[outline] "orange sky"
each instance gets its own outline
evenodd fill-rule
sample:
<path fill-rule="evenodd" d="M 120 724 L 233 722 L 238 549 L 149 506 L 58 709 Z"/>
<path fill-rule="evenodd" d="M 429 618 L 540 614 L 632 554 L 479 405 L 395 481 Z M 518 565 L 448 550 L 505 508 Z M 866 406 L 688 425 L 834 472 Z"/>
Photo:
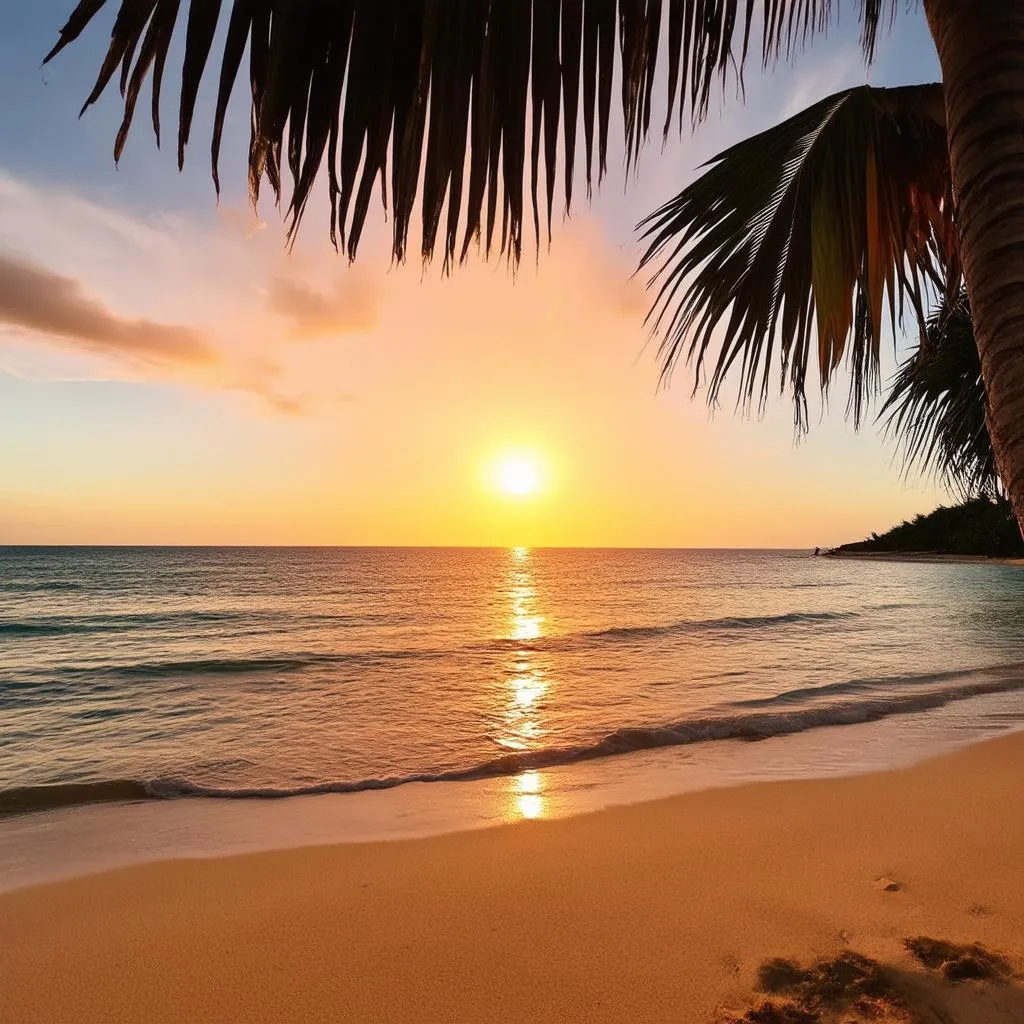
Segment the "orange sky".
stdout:
<path fill-rule="evenodd" d="M 681 367 L 671 390 L 657 391 L 658 365 L 642 325 L 649 297 L 631 274 L 639 254 L 634 222 L 688 181 L 696 165 L 725 145 L 835 88 L 864 78 L 854 35 L 819 45 L 801 69 L 782 69 L 702 128 L 696 140 L 649 146 L 628 184 L 611 154 L 611 175 L 594 204 L 555 226 L 554 244 L 535 261 L 531 247 L 514 282 L 504 262 L 473 260 L 446 280 L 438 267 L 390 266 L 383 218 L 373 219 L 355 268 L 327 244 L 324 210 L 312 204 L 294 253 L 285 252 L 280 217 L 268 202 L 258 223 L 237 190 L 216 208 L 200 152 L 179 179 L 170 153 L 158 153 L 141 125 L 116 172 L 108 154 L 119 111 L 112 97 L 77 123 L 73 100 L 94 70 L 90 50 L 45 72 L 14 65 L 27 106 L 46 104 L 62 147 L 18 168 L 0 158 L 0 510 L 0 543 L 218 543 L 720 546 L 812 546 L 851 540 L 933 506 L 943 496 L 925 481 L 903 481 L 875 427 L 857 436 L 843 420 L 844 383 L 837 388 L 833 409 L 797 447 L 787 400 L 774 401 L 764 422 L 736 417 L 728 405 L 711 418 L 702 398 L 690 399 L 691 372 Z M 487 478 L 493 460 L 510 451 L 529 453 L 542 464 L 545 487 L 529 499 L 503 496 Z M 47 23 L 29 21 L 16 60 L 42 42 Z M 244 117 L 225 151 L 244 154 Z M 244 182 L 236 159 L 229 179 Z"/>
<path fill-rule="evenodd" d="M 889 453 L 871 432 L 859 437 L 833 416 L 795 447 L 788 405 L 777 402 L 764 422 L 708 411 L 700 398 L 691 402 L 687 373 L 659 393 L 656 354 L 644 348 L 645 292 L 595 218 L 582 216 L 565 225 L 538 265 L 525 263 L 514 282 L 505 264 L 473 262 L 449 279 L 412 265 L 388 270 L 379 250 L 354 269 L 317 241 L 286 257 L 269 229 L 253 234 L 248 215 L 231 211 L 210 226 L 168 223 L 153 231 L 122 222 L 114 230 L 118 258 L 83 272 L 87 260 L 65 249 L 54 273 L 88 273 L 84 292 L 120 315 L 193 325 L 184 350 L 125 354 L 117 333 L 83 353 L 77 343 L 54 341 L 43 354 L 31 332 L 8 332 L 5 363 L 51 399 L 63 388 L 76 396 L 56 414 L 45 402 L 28 403 L 21 444 L 3 454 L 5 480 L 19 483 L 0 511 L 0 527 L 7 542 L 61 539 L 85 542 L 804 546 L 847 539 L 929 503 L 918 488 L 908 490 L 888 467 Z M 542 464 L 545 486 L 536 496 L 512 499 L 494 486 L 487 469 L 506 452 L 524 452 Z M 48 198 L 8 182 L 23 204 L 45 206 Z"/>

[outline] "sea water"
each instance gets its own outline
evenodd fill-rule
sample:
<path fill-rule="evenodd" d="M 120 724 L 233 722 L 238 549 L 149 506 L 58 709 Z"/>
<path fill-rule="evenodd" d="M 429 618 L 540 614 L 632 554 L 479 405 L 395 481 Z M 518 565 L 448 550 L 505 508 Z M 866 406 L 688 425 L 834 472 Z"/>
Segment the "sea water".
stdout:
<path fill-rule="evenodd" d="M 307 834 L 322 839 L 313 805 L 329 820 L 329 838 L 375 838 L 558 813 L 739 779 L 853 772 L 899 763 L 1024 721 L 1024 570 L 1009 566 L 842 560 L 781 551 L 325 548 L 0 548 L 0 871 L 5 847 L 24 861 L 45 831 L 57 859 L 66 830 L 119 821 L 178 822 L 161 850 L 203 851 L 203 822 L 229 830 L 245 820 L 224 809 L 276 796 L 278 824 L 301 810 Z M 331 803 L 300 801 L 312 794 L 336 794 Z"/>

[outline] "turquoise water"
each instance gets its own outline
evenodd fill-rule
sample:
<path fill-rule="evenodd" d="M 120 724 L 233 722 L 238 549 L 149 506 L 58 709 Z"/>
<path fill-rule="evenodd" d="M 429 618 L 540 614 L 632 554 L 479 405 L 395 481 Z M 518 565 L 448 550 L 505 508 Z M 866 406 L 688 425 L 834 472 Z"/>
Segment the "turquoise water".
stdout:
<path fill-rule="evenodd" d="M 1003 566 L 860 562 L 813 558 L 802 552 L 585 550 L 0 548 L 0 814 L 104 800 L 188 796 L 256 796 L 369 790 L 421 783 L 510 776 L 557 766 L 640 757 L 639 751 L 781 736 L 899 716 L 948 721 L 951 707 L 976 716 L 979 696 L 1000 694 L 999 721 L 1012 722 L 1024 713 L 1024 571 Z"/>

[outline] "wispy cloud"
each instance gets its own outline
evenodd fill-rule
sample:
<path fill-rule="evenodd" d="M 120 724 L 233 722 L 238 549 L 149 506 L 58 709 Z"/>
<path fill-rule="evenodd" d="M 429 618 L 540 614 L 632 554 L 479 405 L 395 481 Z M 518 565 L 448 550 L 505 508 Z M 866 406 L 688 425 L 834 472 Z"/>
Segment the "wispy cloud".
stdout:
<path fill-rule="evenodd" d="M 73 190 L 34 184 L 0 170 L 0 363 L 7 371 L 35 379 L 148 381 L 253 396 L 273 412 L 293 415 L 308 410 L 307 383 L 291 379 L 281 360 L 280 331 L 266 315 L 262 284 L 279 265 L 264 243 L 246 243 L 227 221 L 203 224 L 177 215 L 143 216 L 81 196 Z"/>
<path fill-rule="evenodd" d="M 535 268 L 526 262 L 513 282 L 502 261 L 472 262 L 447 279 L 436 265 L 426 274 L 419 266 L 391 267 L 385 236 L 369 237 L 362 265 L 350 266 L 312 233 L 289 253 L 278 230 L 251 233 L 251 217 L 229 208 L 212 221 L 180 214 L 139 214 L 82 196 L 73 190 L 28 182 L 0 171 L 0 367 L 36 380 L 96 379 L 158 383 L 259 398 L 257 407 L 281 415 L 360 422 L 397 390 L 418 389 L 435 366 L 444 368 L 437 387 L 460 387 L 494 359 L 506 387 L 526 389 L 562 361 L 574 361 L 575 338 L 588 336 L 588 348 L 614 344 L 628 368 L 639 350 L 645 300 L 641 282 L 630 278 L 632 260 L 587 213 L 564 225 Z"/>
<path fill-rule="evenodd" d="M 190 327 L 120 316 L 89 295 L 77 280 L 56 273 L 24 257 L 0 251 L 0 323 L 40 334 L 108 355 L 124 357 L 131 361 L 152 364 L 211 365 L 219 360 L 218 353 L 200 333 Z"/>
<path fill-rule="evenodd" d="M 376 323 L 378 311 L 378 296 L 376 290 L 365 277 L 350 272 L 338 281 L 333 291 L 326 293 L 291 277 L 277 277 L 272 280 L 268 289 L 268 304 L 271 310 L 289 321 L 293 336 L 308 337 L 339 334 L 371 328 Z"/>

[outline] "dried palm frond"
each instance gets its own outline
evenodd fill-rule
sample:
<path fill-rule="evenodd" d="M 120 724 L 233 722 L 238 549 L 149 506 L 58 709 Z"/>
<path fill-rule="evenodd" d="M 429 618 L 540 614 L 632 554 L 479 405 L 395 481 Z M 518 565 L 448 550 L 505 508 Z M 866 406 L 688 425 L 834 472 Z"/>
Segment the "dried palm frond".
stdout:
<path fill-rule="evenodd" d="M 782 386 L 792 389 L 797 426 L 806 424 L 806 382 L 812 350 L 816 351 L 820 382 L 823 390 L 848 352 L 851 375 L 850 409 L 856 423 L 879 382 L 879 348 L 886 301 L 893 334 L 907 303 L 923 331 L 930 296 L 958 294 L 960 281 L 941 84 L 890 89 L 852 88 L 830 96 L 785 121 L 726 150 L 709 162 L 710 169 L 640 224 L 649 245 L 640 267 L 657 267 L 649 284 L 659 288 L 648 321 L 659 340 L 664 375 L 669 373 L 682 354 L 696 365 L 696 389 L 709 362 L 708 398 L 715 402 L 730 371 L 738 371 L 740 404 L 766 401 L 776 344 L 780 350 Z"/>
<path fill-rule="evenodd" d="M 386 205 L 390 158 L 393 254 L 403 259 L 421 180 L 424 259 L 432 256 L 439 234 L 446 267 L 477 238 L 489 253 L 495 244 L 517 261 L 521 254 L 527 148 L 531 169 L 530 198 L 539 242 L 539 191 L 546 199 L 546 221 L 551 222 L 561 121 L 566 209 L 571 205 L 578 120 L 581 116 L 588 191 L 605 171 L 613 79 L 619 70 L 627 157 L 634 158 L 649 127 L 657 57 L 667 33 L 668 128 L 675 109 L 698 120 L 707 110 L 714 85 L 743 70 L 755 21 L 760 21 L 762 62 L 790 53 L 831 22 L 834 0 L 285 0 L 120 0 L 109 48 L 86 108 L 100 96 L 119 67 L 125 115 L 114 148 L 120 157 L 145 78 L 152 75 L 152 118 L 159 140 L 161 84 L 173 33 L 184 7 L 187 13 L 178 123 L 178 165 L 189 141 L 198 90 L 206 71 L 221 15 L 229 8 L 212 137 L 214 182 L 228 102 L 246 52 L 252 103 L 248 186 L 255 201 L 264 178 L 281 201 L 283 160 L 292 179 L 286 200 L 293 235 L 325 160 L 332 211 L 331 237 L 354 258 L 377 179 Z M 871 59 L 879 25 L 895 13 L 899 0 L 857 0 L 864 54 Z M 80 35 L 108 0 L 80 0 L 47 61 Z M 496 243 L 499 196 L 502 228 Z"/>
<path fill-rule="evenodd" d="M 991 441 L 986 424 L 986 396 L 966 292 L 962 292 L 953 303 L 942 303 L 928 319 L 926 340 L 900 365 L 880 414 L 886 417 L 886 433 L 897 441 L 906 469 L 937 474 L 948 488 L 963 497 L 1001 493 Z"/>

